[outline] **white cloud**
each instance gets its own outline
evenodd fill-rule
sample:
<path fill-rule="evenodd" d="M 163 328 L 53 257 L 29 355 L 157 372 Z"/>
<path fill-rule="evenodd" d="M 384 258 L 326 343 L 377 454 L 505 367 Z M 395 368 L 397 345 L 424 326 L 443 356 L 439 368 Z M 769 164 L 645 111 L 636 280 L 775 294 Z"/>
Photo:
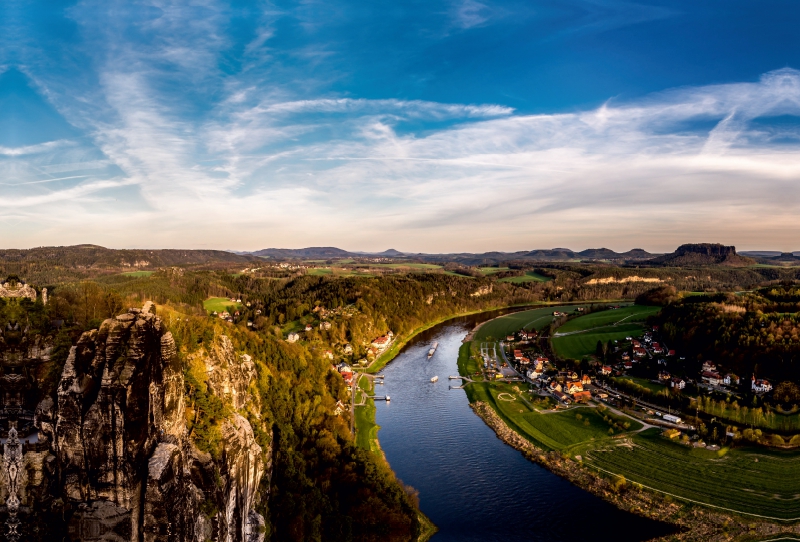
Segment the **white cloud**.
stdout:
<path fill-rule="evenodd" d="M 797 224 L 800 124 L 770 122 L 773 117 L 800 117 L 800 72 L 789 69 L 770 72 L 756 82 L 674 89 L 625 103 L 609 102 L 596 109 L 562 114 L 521 115 L 503 104 L 458 104 L 294 93 L 264 80 L 252 81 L 244 72 L 228 75 L 220 69 L 228 42 L 223 31 L 229 16 L 209 2 L 214 17 L 195 17 L 192 10 L 170 2 L 154 2 L 160 12 L 141 29 L 158 37 L 137 47 L 125 43 L 102 48 L 92 92 L 73 97 L 67 81 L 40 78 L 37 83 L 67 119 L 85 132 L 95 153 L 82 143 L 54 142 L 43 146 L 0 149 L 0 171 L 17 192 L 0 197 L 0 220 L 27 223 L 20 244 L 91 242 L 115 246 L 139 245 L 255 249 L 271 246 L 338 245 L 352 249 L 384 249 L 389 246 L 414 251 L 510 250 L 553 246 L 670 249 L 682 241 L 719 241 L 746 247 L 793 249 Z M 484 24 L 490 14 L 481 3 L 470 1 L 455 6 L 462 29 Z M 263 61 L 273 31 L 266 21 L 242 49 Z M 89 28 L 97 22 L 78 20 L 97 44 L 116 43 L 114 29 Z M 610 9 L 625 4 L 589 2 Z"/>

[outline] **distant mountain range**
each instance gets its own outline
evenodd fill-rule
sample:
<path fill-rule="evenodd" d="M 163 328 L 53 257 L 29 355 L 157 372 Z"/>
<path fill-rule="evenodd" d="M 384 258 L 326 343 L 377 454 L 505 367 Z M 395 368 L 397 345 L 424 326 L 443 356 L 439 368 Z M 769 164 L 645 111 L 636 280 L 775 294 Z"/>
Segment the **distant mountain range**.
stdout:
<path fill-rule="evenodd" d="M 783 253 L 775 251 L 745 251 L 737 254 L 735 247 L 709 243 L 682 245 L 670 254 L 654 254 L 641 249 L 633 249 L 626 252 L 618 252 L 605 248 L 588 249 L 577 252 L 567 248 L 537 249 L 527 251 L 505 252 L 496 251 L 481 253 L 450 253 L 436 254 L 403 252 L 393 249 L 377 253 L 363 252 L 352 252 L 334 247 L 311 247 L 299 249 L 265 249 L 250 253 L 240 254 L 277 259 L 331 259 L 379 257 L 410 259 L 419 261 L 444 263 L 453 262 L 465 265 L 493 265 L 514 262 L 552 262 L 607 261 L 615 263 L 632 263 L 638 265 L 661 266 L 699 266 L 708 265 L 745 266 L 757 263 L 787 263 L 800 261 L 800 253 Z"/>
<path fill-rule="evenodd" d="M 394 249 L 390 249 L 379 253 L 351 252 L 334 247 L 309 247 L 300 249 L 288 249 L 270 248 L 245 254 L 276 259 L 329 259 L 371 257 L 409 258 L 426 261 L 456 262 L 471 265 L 489 264 L 516 261 L 559 261 L 604 260 L 620 262 L 652 259 L 657 256 L 640 249 L 634 249 L 620 254 L 607 248 L 589 249 L 577 252 L 566 248 L 538 249 L 529 251 L 507 252 L 430 254 L 426 253 L 404 253 Z"/>

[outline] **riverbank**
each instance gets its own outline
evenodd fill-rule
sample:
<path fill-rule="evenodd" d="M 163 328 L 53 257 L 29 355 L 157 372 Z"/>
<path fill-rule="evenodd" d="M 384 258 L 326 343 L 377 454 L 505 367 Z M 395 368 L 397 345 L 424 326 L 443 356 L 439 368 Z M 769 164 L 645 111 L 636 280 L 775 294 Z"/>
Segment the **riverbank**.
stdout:
<path fill-rule="evenodd" d="M 517 309 L 521 310 L 532 309 L 540 307 L 582 305 L 589 303 L 601 303 L 622 302 L 626 300 L 614 299 L 604 299 L 587 302 L 583 301 L 559 302 L 538 302 L 488 308 L 460 313 L 437 319 L 415 329 L 409 334 L 401 339 L 397 338 L 387 350 L 381 354 L 368 366 L 364 370 L 369 373 L 374 373 L 379 371 L 395 358 L 406 345 L 418 335 L 436 326 L 458 318 L 496 311 Z M 476 331 L 484 324 L 495 319 L 493 318 L 478 325 L 472 332 Z M 497 319 L 505 315 L 499 315 Z"/>
<path fill-rule="evenodd" d="M 470 405 L 474 412 L 493 430 L 500 440 L 523 453 L 525 457 L 561 477 L 623 510 L 655 520 L 674 525 L 680 532 L 657 539 L 663 541 L 696 541 L 765 540 L 780 535 L 800 535 L 800 526 L 784 526 L 718 513 L 711 510 L 676 502 L 649 491 L 636 484 L 631 484 L 620 478 L 608 479 L 583 467 L 579 461 L 563 456 L 557 452 L 547 452 L 535 446 L 508 426 L 489 405 L 480 401 Z"/>
<path fill-rule="evenodd" d="M 502 441 L 520 451 L 530 460 L 622 510 L 674 526 L 679 532 L 658 540 L 759 540 L 774 539 L 777 535 L 800 535 L 800 525 L 787 524 L 774 518 L 730 510 L 669 493 L 637 483 L 632 483 L 620 475 L 603 469 L 594 464 L 597 457 L 588 455 L 589 450 L 608 453 L 620 446 L 630 449 L 639 449 L 641 445 L 635 427 L 615 425 L 614 430 L 623 431 L 618 435 L 593 435 L 590 443 L 574 436 L 585 429 L 588 435 L 598 423 L 585 412 L 564 418 L 564 414 L 536 415 L 524 413 L 524 397 L 519 404 L 519 421 L 526 429 L 506 417 L 508 404 L 498 404 L 491 390 L 500 384 L 492 382 L 478 382 L 466 385 L 467 397 L 473 410 L 495 433 Z M 457 367 L 461 376 L 471 376 L 475 370 L 471 339 L 486 321 L 474 328 L 460 348 Z M 573 417 L 584 422 L 575 430 Z M 570 438 L 565 439 L 564 431 L 568 432 Z M 561 416 L 557 423 L 556 416 Z M 552 428 L 553 434 L 547 433 Z"/>
<path fill-rule="evenodd" d="M 526 304 L 489 308 L 481 310 L 465 312 L 438 319 L 417 328 L 409 334 L 401 339 L 397 338 L 390 348 L 363 371 L 370 374 L 377 373 L 397 356 L 403 349 L 407 345 L 421 334 L 437 326 L 456 319 L 496 311 L 506 311 L 527 310 L 539 308 L 582 303 L 562 303 L 541 302 L 532 304 Z M 386 458 L 381 448 L 377 432 L 380 428 L 375 421 L 375 409 L 374 400 L 366 399 L 364 407 L 358 407 L 356 411 L 356 443 L 361 447 L 381 456 L 385 462 Z M 431 520 L 420 512 L 420 536 L 418 540 L 425 541 L 431 538 L 438 530 Z M 364 376 L 361 388 L 365 388 L 370 395 L 374 393 L 375 385 Z"/>

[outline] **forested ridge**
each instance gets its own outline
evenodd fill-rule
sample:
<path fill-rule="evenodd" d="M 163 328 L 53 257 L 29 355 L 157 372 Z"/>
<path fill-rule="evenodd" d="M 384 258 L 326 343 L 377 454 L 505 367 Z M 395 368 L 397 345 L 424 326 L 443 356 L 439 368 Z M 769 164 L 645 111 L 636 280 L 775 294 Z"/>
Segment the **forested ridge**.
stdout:
<path fill-rule="evenodd" d="M 402 338 L 425 325 L 460 314 L 505 306 L 538 302 L 633 298 L 653 288 L 655 283 L 686 290 L 730 291 L 767 283 L 772 286 L 740 295 L 717 293 L 691 297 L 672 295 L 662 317 L 665 334 L 691 356 L 686 363 L 700 363 L 703 358 L 730 360 L 726 368 L 747 376 L 751 370 L 775 379 L 796 370 L 798 290 L 778 283 L 795 271 L 775 269 L 642 269 L 571 263 L 513 267 L 491 275 L 471 269 L 462 274 L 411 272 L 365 277 L 312 276 L 301 269 L 282 279 L 223 268 L 162 267 L 145 277 L 106 272 L 83 275 L 82 263 L 48 267 L 46 261 L 35 277 L 53 279 L 39 284 L 25 276 L 36 288 L 49 287 L 50 303 L 21 301 L 27 321 L 56 344 L 50 363 L 37 369 L 44 389 L 52 391 L 68 351 L 83 331 L 97 328 L 105 319 L 148 300 L 157 302 L 159 314 L 172 333 L 185 366 L 187 422 L 197 448 L 218 457 L 221 425 L 236 409 L 209 391 L 204 370 L 191 364 L 192 356 L 217 346 L 225 335 L 238 353 L 251 356 L 258 372 L 249 389 L 254 399 L 240 411 L 249 421 L 263 450 L 272 450 L 272 478 L 263 478 L 257 508 L 266 519 L 271 540 L 408 540 L 419 530 L 415 490 L 403 487 L 382 458 L 355 446 L 350 430 L 349 410 L 336 407 L 348 403 L 348 391 L 332 363 L 344 360 L 353 363 L 371 355 L 370 342 L 389 331 Z M 230 298 L 231 323 L 206 312 L 202 304 L 210 297 Z M 512 284 L 498 279 L 530 270 L 551 280 Z M 286 341 L 288 333 L 300 332 L 301 339 L 293 345 Z M 8 273 L 20 266 L 40 264 L 5 262 Z"/>
<path fill-rule="evenodd" d="M 743 295 L 725 294 L 689 297 L 666 306 L 660 316 L 664 333 L 681 352 L 688 354 L 688 362 L 698 366 L 705 359 L 724 363 L 725 369 L 748 378 L 755 373 L 757 377 L 800 382 L 800 290 L 795 286 L 782 286 L 778 285 L 757 290 Z"/>
<path fill-rule="evenodd" d="M 348 402 L 344 381 L 323 355 L 323 347 L 349 340 L 361 352 L 372 339 L 390 329 L 400 335 L 432 320 L 489 307 L 525 302 L 532 297 L 529 292 L 506 285 L 490 288 L 492 283 L 448 275 L 416 275 L 350 279 L 303 277 L 288 281 L 252 280 L 215 272 L 187 273 L 170 270 L 149 278 L 68 283 L 53 286 L 43 321 L 61 326 L 55 334 L 74 342 L 83 330 L 96 328 L 103 319 L 153 297 L 162 303 L 158 312 L 173 335 L 185 365 L 187 415 L 195 444 L 204 452 L 219 456 L 220 425 L 234 409 L 209 391 L 202 368 L 193 367 L 188 360 L 201 349 L 210 349 L 224 335 L 230 339 L 237 353 L 251 355 L 259 377 L 250 384 L 255 399 L 241 412 L 250 422 L 264 451 L 272 448 L 272 478 L 261 485 L 259 511 L 267 518 L 272 540 L 413 540 L 419 527 L 414 491 L 398 482 L 383 459 L 356 446 L 350 434 L 348 411 L 336 413 L 337 401 Z M 210 295 L 226 295 L 234 291 L 243 298 L 242 312 L 235 325 L 205 314 L 200 303 Z M 310 332 L 300 343 L 290 344 L 284 340 L 283 329 L 296 322 L 319 317 L 319 306 L 331 311 L 331 330 Z M 348 307 L 348 316 L 337 316 L 334 309 Z M 260 324 L 255 329 L 245 325 L 249 317 Z"/>

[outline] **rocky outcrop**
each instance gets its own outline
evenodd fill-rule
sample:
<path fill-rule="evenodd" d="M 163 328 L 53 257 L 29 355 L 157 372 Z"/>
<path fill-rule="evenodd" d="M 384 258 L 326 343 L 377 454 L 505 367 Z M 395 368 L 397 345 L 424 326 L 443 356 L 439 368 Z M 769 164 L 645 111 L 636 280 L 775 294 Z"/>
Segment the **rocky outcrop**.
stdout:
<path fill-rule="evenodd" d="M 37 449 L 26 454 L 28 491 L 38 495 L 58 495 L 60 500 L 40 504 L 38 512 L 45 515 L 54 511 L 53 503 L 61 503 L 59 512 L 67 519 L 66 534 L 73 540 L 206 542 L 260 542 L 263 538 L 264 519 L 255 511 L 259 485 L 271 466 L 270 450 L 262 450 L 247 419 L 237 413 L 221 424 L 221 457 L 215 458 L 196 449 L 189 438 L 186 423 L 183 368 L 173 339 L 149 303 L 142 309 L 134 309 L 104 322 L 99 329 L 84 333 L 69 353 L 57 391 L 57 400 L 44 399 L 35 410 L 35 424 L 41 437 Z M 255 376 L 255 366 L 248 356 L 236 355 L 229 340 L 224 337 L 206 357 L 209 388 L 238 410 L 247 406 L 249 381 Z M 37 499 L 28 499 L 33 511 L 37 512 Z"/>
<path fill-rule="evenodd" d="M 249 392 L 250 383 L 256 376 L 256 369 L 251 357 L 247 354 L 238 355 L 234 350 L 233 344 L 227 336 L 221 335 L 206 350 L 202 350 L 194 357 L 201 357 L 206 370 L 208 386 L 216 396 L 223 397 L 229 401 L 235 409 L 242 410 L 254 399 Z"/>
<path fill-rule="evenodd" d="M 743 266 L 755 264 L 755 260 L 737 254 L 734 246 L 725 246 L 720 244 L 703 243 L 699 244 L 683 244 L 674 252 L 651 260 L 652 263 L 668 266 L 687 266 L 710 265 Z"/>

